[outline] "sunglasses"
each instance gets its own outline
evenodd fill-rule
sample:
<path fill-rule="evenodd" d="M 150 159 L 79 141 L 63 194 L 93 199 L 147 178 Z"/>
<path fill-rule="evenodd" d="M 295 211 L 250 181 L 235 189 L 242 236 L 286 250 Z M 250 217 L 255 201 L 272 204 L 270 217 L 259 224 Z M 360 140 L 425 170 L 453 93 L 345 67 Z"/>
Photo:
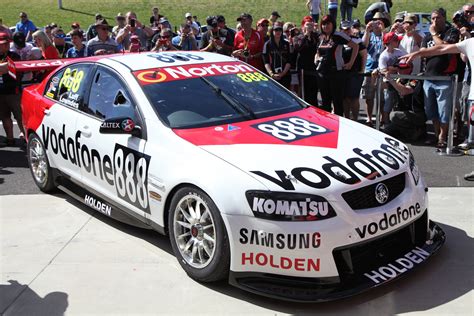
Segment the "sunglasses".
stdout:
<path fill-rule="evenodd" d="M 272 30 L 281 32 L 284 30 L 281 28 L 276 28 Z"/>
<path fill-rule="evenodd" d="M 19 17 L 21 18 L 26 18 L 28 17 L 23 15 L 21 16 Z"/>
<path fill-rule="evenodd" d="M 53 36 L 56 38 L 64 38 L 67 36 L 64 34 L 57 34 Z"/>
<path fill-rule="evenodd" d="M 172 37 L 169 35 L 165 35 L 161 36 L 162 39 L 166 39 Z"/>

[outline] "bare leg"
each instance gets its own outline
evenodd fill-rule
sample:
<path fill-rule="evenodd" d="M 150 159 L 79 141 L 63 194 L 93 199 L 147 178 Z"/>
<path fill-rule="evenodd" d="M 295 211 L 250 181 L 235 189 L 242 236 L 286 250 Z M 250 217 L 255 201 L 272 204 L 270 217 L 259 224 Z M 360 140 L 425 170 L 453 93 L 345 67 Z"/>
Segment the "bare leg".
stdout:
<path fill-rule="evenodd" d="M 12 117 L 6 117 L 2 119 L 3 126 L 6 134 L 7 139 L 11 140 L 12 139 L 14 138 L 13 129 L 13 122 L 11 118 Z"/>
<path fill-rule="evenodd" d="M 360 105 L 359 98 L 357 97 L 352 99 L 351 98 L 351 103 L 352 119 L 356 121 L 358 120 L 359 111 L 360 109 Z"/>
<path fill-rule="evenodd" d="M 372 116 L 374 104 L 374 99 L 366 99 L 366 105 L 367 119 L 367 123 L 372 123 Z"/>

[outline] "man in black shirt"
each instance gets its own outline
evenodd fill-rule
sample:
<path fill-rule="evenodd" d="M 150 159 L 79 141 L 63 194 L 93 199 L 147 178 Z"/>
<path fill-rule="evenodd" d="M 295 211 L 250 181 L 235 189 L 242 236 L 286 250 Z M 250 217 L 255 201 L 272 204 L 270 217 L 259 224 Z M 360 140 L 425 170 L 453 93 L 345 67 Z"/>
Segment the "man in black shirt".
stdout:
<path fill-rule="evenodd" d="M 432 120 L 437 143 L 437 148 L 445 148 L 450 117 L 453 105 L 452 101 L 453 89 L 451 80 L 441 81 L 435 81 L 425 80 L 423 85 L 425 96 L 425 110 L 428 120 Z M 459 31 L 449 26 L 446 22 L 446 13 L 444 9 L 440 8 L 432 11 L 431 20 L 430 33 L 423 38 L 421 50 L 448 42 L 452 42 Z M 454 73 L 457 67 L 456 63 L 457 59 L 455 55 L 440 55 L 427 58 L 425 64 L 425 76 L 446 76 Z"/>
<path fill-rule="evenodd" d="M 18 93 L 18 85 L 16 80 L 11 77 L 8 73 L 7 58 L 14 60 L 20 60 L 20 56 L 14 53 L 9 50 L 11 39 L 7 33 L 0 33 L 0 117 L 7 137 L 6 142 L 0 142 L 0 147 L 13 146 L 15 143 L 13 132 L 13 123 L 11 117 L 12 112 L 16 120 L 17 120 L 22 136 L 24 131 L 23 129 L 20 102 L 20 96 Z"/>

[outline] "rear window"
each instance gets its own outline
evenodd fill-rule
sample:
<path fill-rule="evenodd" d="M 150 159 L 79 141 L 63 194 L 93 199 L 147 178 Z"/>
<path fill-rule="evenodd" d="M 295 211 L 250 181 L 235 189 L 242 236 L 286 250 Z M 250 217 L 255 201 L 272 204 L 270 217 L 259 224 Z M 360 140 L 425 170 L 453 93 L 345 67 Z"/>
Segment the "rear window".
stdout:
<path fill-rule="evenodd" d="M 217 125 L 265 117 L 299 110 L 306 105 L 287 90 L 254 69 L 244 64 L 235 62 L 236 63 L 207 64 L 179 67 L 173 67 L 137 72 L 135 74 L 150 102 L 162 120 L 171 128 L 191 128 Z"/>

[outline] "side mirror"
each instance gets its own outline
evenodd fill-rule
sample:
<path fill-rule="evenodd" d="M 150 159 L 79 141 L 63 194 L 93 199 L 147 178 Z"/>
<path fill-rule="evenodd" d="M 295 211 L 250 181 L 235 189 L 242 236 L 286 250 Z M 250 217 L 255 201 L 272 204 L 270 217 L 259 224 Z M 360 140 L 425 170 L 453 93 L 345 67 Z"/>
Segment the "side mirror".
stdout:
<path fill-rule="evenodd" d="M 128 134 L 140 138 L 142 135 L 142 131 L 140 126 L 136 125 L 132 119 L 123 117 L 121 118 L 113 118 L 104 120 L 101 125 L 99 132 L 103 134 Z"/>

